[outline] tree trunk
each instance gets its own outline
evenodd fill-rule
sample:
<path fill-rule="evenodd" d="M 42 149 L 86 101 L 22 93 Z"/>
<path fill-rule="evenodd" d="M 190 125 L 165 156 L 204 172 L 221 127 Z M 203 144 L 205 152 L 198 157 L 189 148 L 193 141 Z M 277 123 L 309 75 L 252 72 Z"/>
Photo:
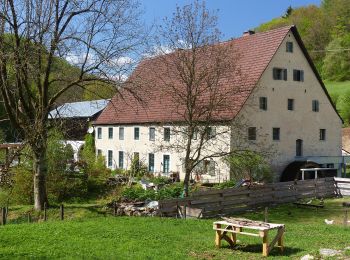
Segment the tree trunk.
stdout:
<path fill-rule="evenodd" d="M 35 210 L 43 210 L 44 208 L 44 203 L 48 204 L 46 188 L 46 177 L 47 169 L 46 154 L 46 150 L 42 148 L 34 152 L 35 155 L 34 162 L 34 206 Z"/>
<path fill-rule="evenodd" d="M 186 169 L 186 171 L 184 181 L 184 197 L 188 197 L 189 195 L 189 183 L 191 171 L 190 171 Z"/>

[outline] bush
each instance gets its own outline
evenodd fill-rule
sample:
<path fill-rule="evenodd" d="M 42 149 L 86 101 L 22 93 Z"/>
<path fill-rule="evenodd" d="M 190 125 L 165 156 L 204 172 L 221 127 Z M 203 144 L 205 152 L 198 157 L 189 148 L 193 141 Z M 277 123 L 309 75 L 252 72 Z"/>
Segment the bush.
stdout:
<path fill-rule="evenodd" d="M 231 181 L 222 182 L 224 183 L 219 183 L 214 185 L 214 188 L 219 189 L 231 188 L 235 187 L 236 183 L 234 180 L 229 180 Z"/>
<path fill-rule="evenodd" d="M 13 186 L 11 194 L 11 203 L 20 204 L 33 204 L 34 200 L 33 176 L 32 169 L 32 168 L 27 165 L 23 164 L 21 164 L 11 169 L 11 173 L 13 174 Z"/>
<path fill-rule="evenodd" d="M 136 201 L 144 201 L 148 199 L 153 200 L 159 200 L 173 198 L 177 198 L 181 196 L 183 191 L 183 185 L 179 183 L 175 183 L 177 184 L 168 185 L 157 191 L 153 190 L 154 189 L 146 190 L 145 190 L 138 184 L 131 187 L 125 188 L 123 192 L 122 193 L 122 197 L 125 199 Z"/>

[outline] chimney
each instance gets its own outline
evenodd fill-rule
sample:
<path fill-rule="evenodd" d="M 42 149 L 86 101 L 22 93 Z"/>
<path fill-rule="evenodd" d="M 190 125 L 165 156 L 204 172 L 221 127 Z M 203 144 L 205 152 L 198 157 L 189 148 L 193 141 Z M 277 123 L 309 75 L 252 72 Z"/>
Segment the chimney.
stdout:
<path fill-rule="evenodd" d="M 249 31 L 245 31 L 243 34 L 244 37 L 247 36 L 255 34 L 255 31 L 251 30 L 247 30 Z"/>

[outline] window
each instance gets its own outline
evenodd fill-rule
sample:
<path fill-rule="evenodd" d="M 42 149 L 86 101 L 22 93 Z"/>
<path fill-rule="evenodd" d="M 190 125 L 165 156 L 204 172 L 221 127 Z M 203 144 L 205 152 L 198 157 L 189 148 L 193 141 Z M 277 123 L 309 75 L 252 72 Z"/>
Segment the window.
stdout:
<path fill-rule="evenodd" d="M 216 128 L 214 127 L 209 127 L 205 130 L 207 131 L 206 134 L 206 139 L 208 140 L 214 138 L 216 135 Z"/>
<path fill-rule="evenodd" d="M 133 157 L 133 161 L 136 172 L 137 171 L 140 169 L 140 159 L 139 152 L 134 152 Z"/>
<path fill-rule="evenodd" d="M 102 139 L 102 129 L 103 128 L 99 127 L 97 129 L 97 137 L 98 139 Z"/>
<path fill-rule="evenodd" d="M 113 151 L 112 150 L 108 150 L 108 166 L 110 169 L 113 165 Z"/>
<path fill-rule="evenodd" d="M 211 160 L 204 160 L 203 165 L 204 163 L 204 169 L 203 169 L 205 173 L 211 175 L 211 176 L 215 176 L 215 163 L 213 159 L 209 159 Z"/>
<path fill-rule="evenodd" d="M 312 103 L 312 111 L 315 112 L 319 112 L 319 101 L 317 100 L 313 100 Z"/>
<path fill-rule="evenodd" d="M 275 141 L 279 141 L 280 139 L 280 128 L 273 128 L 273 140 Z"/>
<path fill-rule="evenodd" d="M 149 157 L 148 168 L 149 172 L 154 172 L 154 155 L 153 153 L 149 153 Z"/>
<path fill-rule="evenodd" d="M 97 150 L 97 156 L 101 156 L 102 154 L 102 150 L 98 149 Z"/>
<path fill-rule="evenodd" d="M 267 110 L 267 97 L 260 97 L 259 100 L 259 106 L 261 110 Z"/>
<path fill-rule="evenodd" d="M 303 156 L 303 140 L 299 139 L 297 139 L 296 142 L 296 156 Z"/>
<path fill-rule="evenodd" d="M 294 99 L 288 99 L 288 105 L 287 106 L 288 110 L 293 111 L 294 109 Z"/>
<path fill-rule="evenodd" d="M 293 72 L 293 80 L 296 81 L 303 82 L 304 80 L 304 71 L 302 70 L 298 70 L 294 69 Z"/>
<path fill-rule="evenodd" d="M 119 151 L 119 160 L 118 165 L 119 163 L 119 168 L 122 169 L 124 168 L 124 152 L 123 151 Z"/>
<path fill-rule="evenodd" d="M 119 140 L 124 140 L 124 127 L 119 127 Z"/>
<path fill-rule="evenodd" d="M 111 127 L 109 128 L 108 129 L 108 137 L 109 139 L 113 139 L 113 128 Z"/>
<path fill-rule="evenodd" d="M 283 80 L 287 81 L 287 69 L 279 68 L 273 68 L 273 79 L 276 80 Z"/>
<path fill-rule="evenodd" d="M 249 127 L 248 130 L 248 140 L 256 140 L 256 127 Z"/>
<path fill-rule="evenodd" d="M 140 136 L 140 131 L 139 127 L 135 127 L 134 130 L 134 140 L 139 140 Z"/>
<path fill-rule="evenodd" d="M 164 141 L 170 141 L 170 128 L 168 127 L 164 127 Z"/>
<path fill-rule="evenodd" d="M 286 52 L 293 53 L 293 42 L 286 42 Z"/>
<path fill-rule="evenodd" d="M 170 167 L 170 155 L 163 155 L 163 173 L 169 173 Z"/>
<path fill-rule="evenodd" d="M 198 138 L 198 128 L 195 128 L 193 131 L 193 135 L 192 139 L 195 140 L 199 139 Z"/>
<path fill-rule="evenodd" d="M 320 129 L 319 136 L 320 140 L 325 141 L 326 139 L 326 129 Z"/>
<path fill-rule="evenodd" d="M 152 127 L 150 128 L 149 129 L 149 140 L 151 141 L 155 141 L 155 129 L 156 128 Z"/>

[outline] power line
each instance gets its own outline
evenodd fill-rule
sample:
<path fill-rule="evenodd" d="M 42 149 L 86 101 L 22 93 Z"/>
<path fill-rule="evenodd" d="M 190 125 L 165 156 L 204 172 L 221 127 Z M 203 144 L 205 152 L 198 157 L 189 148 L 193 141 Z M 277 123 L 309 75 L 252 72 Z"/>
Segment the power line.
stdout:
<path fill-rule="evenodd" d="M 312 50 L 308 52 L 333 52 L 346 51 L 350 51 L 350 48 L 342 48 L 340 49 L 323 50 Z"/>

